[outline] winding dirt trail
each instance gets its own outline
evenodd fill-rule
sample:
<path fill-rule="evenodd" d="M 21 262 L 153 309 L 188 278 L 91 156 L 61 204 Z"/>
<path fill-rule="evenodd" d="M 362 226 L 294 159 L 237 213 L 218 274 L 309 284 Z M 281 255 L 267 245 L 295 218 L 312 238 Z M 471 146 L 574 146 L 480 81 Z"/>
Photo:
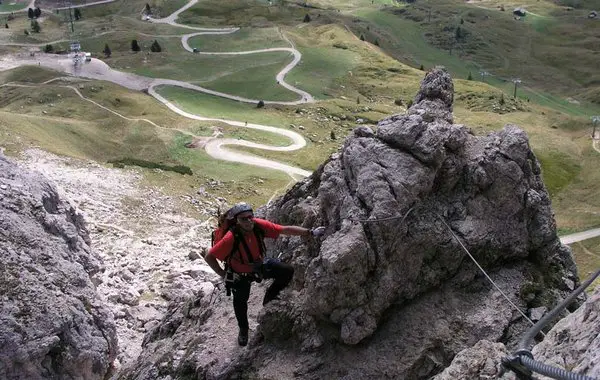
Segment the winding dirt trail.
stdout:
<path fill-rule="evenodd" d="M 596 228 L 576 233 L 567 235 L 560 237 L 561 243 L 567 245 L 577 242 L 589 239 L 600 236 L 600 228 Z"/>
<path fill-rule="evenodd" d="M 74 65 L 71 59 L 50 54 L 36 53 L 35 57 L 23 55 L 4 56 L 0 60 L 0 71 L 23 65 L 39 65 L 69 74 L 74 76 L 109 81 L 133 90 L 147 90 L 150 95 L 178 114 L 191 119 L 205 121 L 218 121 L 235 127 L 256 129 L 285 136 L 291 140 L 291 144 L 283 147 L 255 143 L 243 140 L 212 138 L 205 144 L 204 149 L 213 158 L 226 161 L 238 162 L 280 171 L 289 175 L 293 180 L 297 180 L 297 176 L 308 177 L 312 172 L 300 168 L 246 153 L 225 149 L 229 144 L 273 151 L 293 151 L 305 146 L 306 142 L 302 135 L 292 131 L 270 126 L 225 119 L 212 118 L 187 112 L 179 108 L 157 93 L 155 86 L 175 86 L 246 103 L 258 103 L 260 99 L 251 99 L 212 90 L 185 82 L 168 79 L 155 79 L 115 70 L 101 60 L 95 58 L 86 64 Z M 296 101 L 264 101 L 265 104 L 297 105 L 315 101 L 312 95 L 285 82 L 285 75 L 300 62 L 302 54 L 294 48 L 292 43 L 286 39 L 293 47 L 287 48 L 274 48 L 235 52 L 208 52 L 194 53 L 188 42 L 191 37 L 212 34 L 229 34 L 237 32 L 240 28 L 205 28 L 183 25 L 175 22 L 179 14 L 196 4 L 198 0 L 191 1 L 167 17 L 160 19 L 150 19 L 154 23 L 162 23 L 200 31 L 181 36 L 182 46 L 193 54 L 216 55 L 243 55 L 277 51 L 289 52 L 293 57 L 292 61 L 277 74 L 276 79 L 280 85 L 299 95 L 300 99 Z M 106 0 L 95 3 L 100 5 L 114 0 Z"/>

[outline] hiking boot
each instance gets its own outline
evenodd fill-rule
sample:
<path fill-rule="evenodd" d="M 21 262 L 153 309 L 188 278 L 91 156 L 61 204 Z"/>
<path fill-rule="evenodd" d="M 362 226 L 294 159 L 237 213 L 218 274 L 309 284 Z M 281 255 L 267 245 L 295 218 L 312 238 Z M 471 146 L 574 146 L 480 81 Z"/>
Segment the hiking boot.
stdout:
<path fill-rule="evenodd" d="M 238 336 L 238 344 L 241 346 L 246 346 L 248 343 L 248 329 L 240 329 Z"/>

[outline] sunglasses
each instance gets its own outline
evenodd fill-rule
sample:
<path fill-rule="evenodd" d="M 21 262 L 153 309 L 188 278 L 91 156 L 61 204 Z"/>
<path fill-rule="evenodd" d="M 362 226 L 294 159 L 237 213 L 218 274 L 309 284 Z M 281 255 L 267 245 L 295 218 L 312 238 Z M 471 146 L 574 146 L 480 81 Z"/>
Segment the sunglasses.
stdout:
<path fill-rule="evenodd" d="M 252 214 L 251 216 L 241 217 L 237 217 L 238 221 L 243 222 L 249 222 L 253 220 L 254 218 L 254 217 Z"/>

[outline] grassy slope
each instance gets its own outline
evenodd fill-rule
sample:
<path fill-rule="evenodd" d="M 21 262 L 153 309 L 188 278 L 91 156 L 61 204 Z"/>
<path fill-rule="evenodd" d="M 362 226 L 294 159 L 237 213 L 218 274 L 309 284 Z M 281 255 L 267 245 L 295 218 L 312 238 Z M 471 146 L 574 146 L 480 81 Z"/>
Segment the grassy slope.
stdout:
<path fill-rule="evenodd" d="M 202 35 L 190 38 L 188 42 L 191 47 L 195 47 L 204 52 L 230 52 L 283 47 L 290 47 L 289 43 L 282 39 L 279 29 L 275 27 L 266 27 L 264 28 L 242 28 L 235 33 L 219 35 Z"/>
<path fill-rule="evenodd" d="M 277 172 L 253 168 L 246 165 L 220 162 L 218 166 L 203 150 L 185 148 L 184 144 L 193 138 L 184 131 L 195 132 L 215 123 L 202 123 L 178 117 L 161 106 L 157 106 L 154 100 L 140 93 L 133 93 L 114 85 L 101 82 L 88 82 L 77 86 L 84 95 L 128 117 L 146 118 L 166 127 L 158 129 L 148 123 L 127 121 L 77 97 L 72 89 L 61 87 L 60 83 L 53 85 L 38 86 L 38 90 L 32 93 L 30 88 L 3 87 L 0 97 L 0 145 L 5 147 L 8 154 L 15 154 L 29 146 L 38 146 L 53 153 L 102 162 L 127 157 L 171 165 L 187 165 L 194 171 L 195 175 L 191 177 L 170 173 L 147 173 L 154 183 L 175 194 L 190 192 L 190 184 L 200 185 L 207 178 L 217 178 L 226 183 L 232 189 L 251 189 L 260 177 L 264 182 L 264 188 L 258 189 L 257 193 L 241 190 L 231 199 L 239 200 L 249 195 L 254 203 L 272 195 L 271 189 L 284 187 L 289 181 L 289 177 Z M 1 82 L 5 83 L 23 75 L 30 78 L 46 80 L 53 76 L 51 72 L 34 67 L 17 69 L 19 73 L 3 72 Z M 264 141 L 262 135 L 254 133 L 245 133 L 242 138 L 253 140 Z M 231 129 L 224 128 L 226 137 L 236 137 L 236 132 Z"/>
<path fill-rule="evenodd" d="M 571 246 L 577 266 L 579 270 L 579 276 L 581 280 L 589 278 L 600 266 L 600 238 L 596 238 L 572 244 Z M 588 292 L 590 292 L 596 287 L 600 285 L 600 279 L 596 279 L 592 285 L 588 288 Z"/>
<path fill-rule="evenodd" d="M 527 131 L 536 154 L 542 163 L 545 181 L 551 193 L 559 227 L 565 232 L 598 226 L 600 208 L 596 196 L 598 154 L 590 149 L 588 114 L 597 112 L 597 108 L 579 106 L 566 100 L 567 93 L 560 94 L 561 89 L 575 85 L 591 99 L 595 96 L 593 66 L 587 64 L 590 51 L 596 49 L 595 40 L 588 35 L 598 30 L 582 21 L 580 27 L 565 30 L 565 25 L 579 22 L 584 11 L 560 13 L 562 9 L 544 1 L 536 2 L 526 1 L 529 10 L 538 15 L 517 23 L 507 13 L 496 10 L 494 1 L 481 2 L 483 9 L 449 0 L 436 1 L 432 19 L 458 23 L 462 19 L 471 39 L 452 54 L 437 45 L 441 28 L 428 29 L 430 23 L 395 14 L 398 9 L 389 1 L 328 2 L 321 4 L 325 9 L 305 9 L 276 3 L 272 8 L 259 1 L 249 7 L 242 0 L 204 1 L 179 18 L 194 24 L 241 25 L 246 27 L 236 36 L 197 37 L 190 42 L 203 50 L 227 51 L 262 46 L 287 46 L 276 27 L 289 37 L 304 55 L 301 63 L 287 78 L 325 101 L 314 105 L 299 107 L 268 107 L 264 110 L 175 88 L 165 87 L 159 91 L 188 110 L 209 116 L 221 116 L 279 126 L 302 125 L 309 144 L 304 151 L 291 153 L 259 153 L 309 169 L 314 168 L 339 146 L 343 137 L 355 126 L 358 118 L 371 122 L 404 109 L 393 104 L 396 98 L 406 102 L 414 96 L 423 73 L 406 67 L 382 54 L 382 50 L 417 67 L 443 63 L 460 78 L 466 78 L 470 70 L 477 80 L 480 67 L 495 73 L 487 81 L 503 90 L 509 107 L 504 115 L 491 112 L 500 99 L 501 90 L 479 82 L 456 81 L 456 121 L 469 125 L 479 134 L 513 122 Z M 158 37 L 188 33 L 185 29 L 142 22 L 138 17 L 144 1 L 123 2 L 86 9 L 78 32 L 85 48 L 99 53 L 109 41 L 114 56 L 106 62 L 114 66 L 150 75 L 178 78 L 229 91 L 285 98 L 274 81 L 274 73 L 288 61 L 274 55 L 229 61 L 192 55 L 182 50 L 178 37 Z M 54 117 L 70 119 L 52 132 L 74 143 L 61 146 L 62 154 L 106 157 L 125 141 L 148 146 L 139 153 L 153 159 L 187 164 L 216 177 L 234 174 L 249 178 L 263 173 L 243 165 L 218 164 L 194 151 L 181 148 L 188 137 L 176 132 L 155 131 L 151 133 L 143 123 L 127 123 L 110 117 L 108 123 L 116 125 L 123 135 L 99 135 L 91 122 L 78 124 L 76 115 L 68 116 L 74 107 L 58 101 L 52 109 L 35 101 L 27 105 L 9 97 L 2 97 L 4 131 L 14 131 L 3 139 L 9 144 L 16 130 L 37 145 L 36 133 L 27 134 L 26 128 L 14 128 L 13 124 L 32 125 L 43 135 L 42 126 L 37 122 L 42 110 L 58 112 Z M 201 123 L 175 118 L 150 99 L 139 94 L 129 94 L 116 86 L 104 85 L 107 90 L 94 93 L 84 88 L 86 94 L 108 106 L 188 130 L 201 135 L 210 135 L 214 123 Z M 157 39 L 165 49 L 165 54 L 147 56 L 129 53 L 130 41 L 134 37 L 144 46 Z M 227 135 L 253 139 L 279 145 L 288 143 L 272 135 L 255 132 L 237 132 L 221 125 Z M 27 37 L 27 42 L 66 34 L 59 15 L 39 36 Z M 532 101 L 511 101 L 512 83 L 500 80 L 515 73 L 525 80 L 518 94 Z M 104 141 L 96 151 L 87 149 L 86 133 Z M 14 116 L 21 105 L 38 110 L 36 115 Z M 267 185 L 285 183 L 285 178 L 272 172 Z M 365 43 L 349 34 L 343 26 L 367 37 Z M 17 77 L 48 76 L 34 71 L 12 75 Z M 179 191 L 184 192 L 186 178 L 175 176 Z M 173 3 L 156 2 L 151 7 L 176 7 Z M 424 10 L 414 6 L 410 14 L 423 17 Z M 303 24 L 300 19 L 308 12 L 314 21 Z M 577 43 L 564 43 L 571 36 L 577 36 Z M 255 84 L 247 85 L 247 77 L 255 78 Z M 231 184 L 222 191 L 232 191 L 235 186 Z M 332 130 L 338 139 L 330 140 Z M 565 71 L 567 64 L 575 69 Z M 329 25 L 333 19 L 339 26 Z M 538 106 L 551 106 L 554 110 Z"/>
<path fill-rule="evenodd" d="M 364 34 L 369 41 L 376 39 L 387 52 L 406 62 L 413 62 L 413 66 L 440 64 L 447 66 L 456 77 L 466 78 L 470 71 L 475 78 L 483 70 L 494 74 L 487 79 L 511 95 L 514 89 L 511 79 L 518 76 L 523 82 L 518 95 L 575 114 L 588 115 L 600 112 L 598 105 L 578 106 L 564 100 L 568 96 L 574 96 L 583 102 L 596 99 L 598 93 L 597 70 L 594 70 L 598 45 L 597 35 L 600 30 L 600 23 L 587 18 L 588 10 L 584 9 L 568 11 L 547 1 L 526 1 L 523 5 L 533 13 L 518 21 L 513 19 L 510 4 L 504 3 L 506 11 L 502 12 L 496 7 L 501 3 L 493 1 L 485 1 L 469 4 L 452 0 L 442 0 L 434 2 L 417 2 L 411 5 L 377 8 L 372 7 L 359 9 L 353 12 L 360 20 L 349 24 L 357 35 Z M 466 36 L 458 40 L 454 37 L 458 26 Z M 582 87 L 586 89 L 585 94 L 581 94 Z M 453 49 L 450 55 L 451 41 Z"/>

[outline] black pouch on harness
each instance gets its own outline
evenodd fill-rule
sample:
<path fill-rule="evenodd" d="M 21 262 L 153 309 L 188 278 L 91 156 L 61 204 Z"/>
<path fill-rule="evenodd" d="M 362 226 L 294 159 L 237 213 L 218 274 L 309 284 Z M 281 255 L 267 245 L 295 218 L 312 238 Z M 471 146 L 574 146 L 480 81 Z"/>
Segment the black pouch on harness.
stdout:
<path fill-rule="evenodd" d="M 254 281 L 258 283 L 262 282 L 264 276 L 263 269 L 263 263 L 261 262 L 256 262 L 252 264 L 253 268 L 253 273 L 252 271 L 253 281 Z"/>
<path fill-rule="evenodd" d="M 232 268 L 227 268 L 225 276 L 225 283 L 226 295 L 229 296 L 231 295 L 231 289 L 233 285 L 235 282 L 235 273 L 230 269 Z"/>

